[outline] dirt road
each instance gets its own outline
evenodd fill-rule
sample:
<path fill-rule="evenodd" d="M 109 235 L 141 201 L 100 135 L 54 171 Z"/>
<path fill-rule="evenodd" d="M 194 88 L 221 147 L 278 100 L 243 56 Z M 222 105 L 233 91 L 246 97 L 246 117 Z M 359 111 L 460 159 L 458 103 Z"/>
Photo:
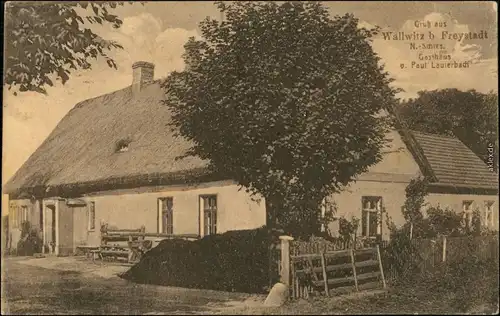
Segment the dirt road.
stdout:
<path fill-rule="evenodd" d="M 222 313 L 229 308 L 242 307 L 254 304 L 260 304 L 260 298 L 238 293 L 229 293 L 213 291 L 177 288 L 136 284 L 123 280 L 116 276 L 116 271 L 121 270 L 107 266 L 94 265 L 88 262 L 70 261 L 76 259 L 54 258 L 37 259 L 27 258 L 8 258 L 3 262 L 2 277 L 2 314 L 117 314 L 164 314 L 168 315 L 179 314 L 217 314 Z M 31 260 L 46 260 L 37 262 Z"/>

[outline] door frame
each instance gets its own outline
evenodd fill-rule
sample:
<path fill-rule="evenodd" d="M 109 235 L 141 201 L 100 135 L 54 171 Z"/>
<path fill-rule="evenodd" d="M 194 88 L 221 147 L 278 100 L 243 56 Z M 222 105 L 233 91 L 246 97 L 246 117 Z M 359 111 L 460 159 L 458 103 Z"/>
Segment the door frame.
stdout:
<path fill-rule="evenodd" d="M 55 227 L 52 227 L 52 229 L 55 229 L 55 252 L 54 250 L 55 255 L 59 255 L 59 199 L 51 199 L 43 201 L 43 244 L 42 253 L 45 253 L 45 247 L 47 243 L 47 233 L 53 233 L 50 231 L 48 231 L 47 215 L 49 211 L 52 212 L 52 210 L 49 206 L 54 208 L 55 220 Z"/>

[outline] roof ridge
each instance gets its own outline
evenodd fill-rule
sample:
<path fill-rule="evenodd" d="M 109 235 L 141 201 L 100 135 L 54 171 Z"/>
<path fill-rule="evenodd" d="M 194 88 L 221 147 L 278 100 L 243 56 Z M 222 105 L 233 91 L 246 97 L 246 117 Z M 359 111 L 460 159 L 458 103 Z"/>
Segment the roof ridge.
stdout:
<path fill-rule="evenodd" d="M 101 98 L 110 95 L 129 89 L 133 86 L 131 84 L 120 89 L 115 90 L 105 93 L 96 96 L 77 102 L 75 105 L 68 113 L 75 108 L 78 108 L 82 103 L 95 100 L 99 98 Z M 161 83 L 161 81 L 166 79 L 168 77 L 163 77 L 156 79 L 146 84 L 144 87 L 146 87 L 154 84 Z"/>
<path fill-rule="evenodd" d="M 116 93 L 121 92 L 123 91 L 131 88 L 131 85 L 129 85 L 129 86 L 109 92 L 92 97 L 78 102 L 69 110 L 67 114 L 68 114 L 73 110 L 82 106 L 86 103 L 90 101 L 94 101 L 100 98 L 115 94 Z"/>
<path fill-rule="evenodd" d="M 449 138 L 457 140 L 459 140 L 456 136 L 452 136 L 443 134 L 432 133 L 428 132 L 424 132 L 416 130 L 409 129 L 409 130 L 411 133 L 415 133 L 425 135 L 437 137 Z"/>

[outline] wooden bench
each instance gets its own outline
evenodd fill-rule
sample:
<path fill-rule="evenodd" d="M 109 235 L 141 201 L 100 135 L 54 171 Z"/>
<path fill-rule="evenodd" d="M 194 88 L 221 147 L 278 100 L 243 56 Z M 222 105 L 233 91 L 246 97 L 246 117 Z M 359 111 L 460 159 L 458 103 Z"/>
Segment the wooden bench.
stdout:
<path fill-rule="evenodd" d="M 103 258 L 101 254 L 101 253 L 100 249 L 94 249 L 96 250 L 91 250 L 90 252 L 93 263 L 98 258 L 102 260 Z"/>
<path fill-rule="evenodd" d="M 92 253 L 92 251 L 98 250 L 99 248 L 99 246 L 92 246 L 84 245 L 80 245 L 76 247 L 76 255 L 82 254 L 83 255 L 87 257 L 90 257 Z"/>

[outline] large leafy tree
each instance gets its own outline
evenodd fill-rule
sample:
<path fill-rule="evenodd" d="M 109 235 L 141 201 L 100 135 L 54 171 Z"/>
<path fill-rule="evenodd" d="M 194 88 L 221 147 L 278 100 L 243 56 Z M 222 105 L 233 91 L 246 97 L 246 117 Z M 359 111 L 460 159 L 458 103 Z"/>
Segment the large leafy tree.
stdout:
<path fill-rule="evenodd" d="M 379 59 L 372 49 L 370 39 L 376 31 L 358 27 L 358 20 L 350 14 L 331 18 L 325 7 L 316 2 L 287 2 L 283 4 L 272 2 L 238 2 L 230 4 L 218 2 L 218 6 L 226 18 L 222 21 L 207 19 L 201 23 L 202 40 L 190 39 L 185 46 L 186 71 L 172 73 L 163 85 L 166 92 L 166 102 L 173 112 L 173 124 L 181 135 L 194 143 L 188 154 L 210 160 L 210 170 L 235 180 L 248 191 L 263 196 L 266 200 L 270 223 L 278 223 L 287 231 L 297 236 L 307 237 L 319 230 L 321 200 L 339 190 L 356 176 L 381 159 L 381 150 L 385 140 L 386 120 L 379 114 L 384 106 L 392 102 L 396 91 L 389 87 L 390 80 L 379 64 Z"/>
<path fill-rule="evenodd" d="M 106 52 L 116 48 L 122 48 L 118 43 L 101 38 L 90 29 L 84 26 L 84 22 L 102 24 L 107 23 L 118 29 L 122 23 L 122 19 L 108 12 L 125 2 L 34 2 L 17 2 L 11 1 L 6 5 L 5 20 L 5 45 L 4 84 L 11 88 L 15 86 L 21 91 L 33 91 L 45 93 L 46 86 L 53 86 L 53 75 L 64 84 L 69 78 L 71 71 L 79 69 L 87 69 L 91 67 L 91 59 L 101 56 L 106 59 L 108 66 L 116 68 L 114 61 Z M 81 15 L 79 9 L 87 10 L 88 14 Z"/>
<path fill-rule="evenodd" d="M 490 151 L 498 154 L 498 136 L 497 132 L 498 122 L 498 94 L 492 92 L 485 94 L 474 90 L 462 91 L 455 89 L 442 89 L 444 90 L 422 91 L 418 93 L 418 97 L 401 103 L 400 109 L 401 116 L 410 129 L 426 132 L 447 135 L 454 135 L 460 139 L 484 161 L 488 161 Z M 487 148 L 493 146 L 493 150 Z"/>

